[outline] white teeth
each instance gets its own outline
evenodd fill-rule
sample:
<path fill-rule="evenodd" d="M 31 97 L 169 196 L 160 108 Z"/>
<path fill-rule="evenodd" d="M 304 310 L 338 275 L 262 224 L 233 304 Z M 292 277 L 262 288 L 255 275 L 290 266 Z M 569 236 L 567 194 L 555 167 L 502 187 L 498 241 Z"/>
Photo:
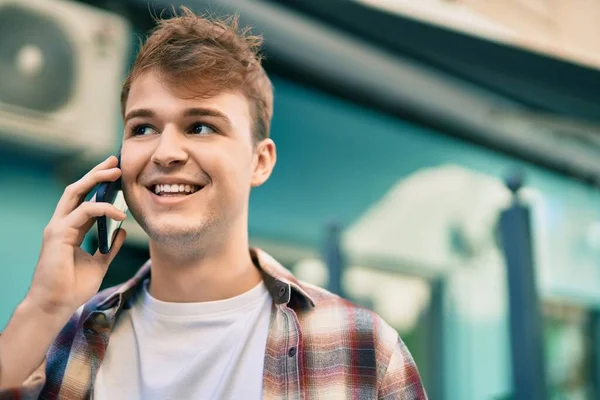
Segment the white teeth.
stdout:
<path fill-rule="evenodd" d="M 200 189 L 199 187 L 193 185 L 181 184 L 166 184 L 164 185 L 158 184 L 154 186 L 154 190 L 155 194 L 166 193 L 186 193 L 190 194 L 194 193 Z"/>

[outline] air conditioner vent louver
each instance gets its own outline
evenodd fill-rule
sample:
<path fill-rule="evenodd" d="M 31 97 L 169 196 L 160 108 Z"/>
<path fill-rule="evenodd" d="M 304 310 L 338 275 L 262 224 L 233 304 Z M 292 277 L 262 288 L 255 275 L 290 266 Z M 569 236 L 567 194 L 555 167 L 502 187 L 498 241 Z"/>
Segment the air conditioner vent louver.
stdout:
<path fill-rule="evenodd" d="M 16 5 L 0 7 L 0 84 L 0 100 L 6 104 L 42 112 L 50 112 L 57 111 L 69 101 L 74 90 L 76 68 L 74 50 L 69 38 L 56 22 L 44 15 L 35 13 Z"/>

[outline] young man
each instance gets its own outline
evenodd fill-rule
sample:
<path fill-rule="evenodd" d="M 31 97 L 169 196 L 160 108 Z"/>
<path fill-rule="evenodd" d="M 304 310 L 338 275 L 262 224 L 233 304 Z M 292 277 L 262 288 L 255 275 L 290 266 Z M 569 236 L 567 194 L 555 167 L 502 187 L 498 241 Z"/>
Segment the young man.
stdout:
<path fill-rule="evenodd" d="M 426 395 L 412 357 L 394 330 L 373 312 L 357 307 L 322 289 L 298 281 L 269 255 L 248 246 L 248 205 L 250 190 L 268 180 L 276 160 L 275 144 L 268 138 L 273 104 L 272 87 L 257 54 L 261 40 L 238 28 L 235 18 L 225 22 L 200 18 L 185 9 L 181 16 L 161 21 L 140 51 L 122 91 L 122 107 L 125 125 L 119 171 L 116 158 L 112 156 L 66 189 L 44 233 L 40 257 L 29 292 L 14 313 L 0 340 L 0 398 L 131 399 L 235 399 L 282 398 L 365 399 L 426 399 Z M 80 248 L 84 236 L 99 215 L 122 221 L 126 216 L 111 205 L 83 201 L 97 183 L 120 178 L 131 213 L 148 234 L 151 259 L 129 282 L 96 294 L 110 263 L 126 238 L 120 230 L 111 253 L 90 255 Z"/>

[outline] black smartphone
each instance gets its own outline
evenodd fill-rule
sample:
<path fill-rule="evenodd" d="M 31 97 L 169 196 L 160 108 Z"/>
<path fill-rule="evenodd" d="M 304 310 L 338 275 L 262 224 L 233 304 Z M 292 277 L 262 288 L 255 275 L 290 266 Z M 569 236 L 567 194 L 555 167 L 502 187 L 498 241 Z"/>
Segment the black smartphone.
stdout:
<path fill-rule="evenodd" d="M 110 203 L 118 209 L 126 213 L 128 209 L 122 190 L 121 183 L 121 177 L 117 180 L 112 182 L 104 182 L 99 184 L 96 193 L 95 201 L 100 202 L 105 202 Z M 99 249 L 102 254 L 106 254 L 110 252 L 116 231 L 121 227 L 122 221 L 117 221 L 105 216 L 97 217 L 98 243 Z M 120 169 L 120 151 L 117 156 L 118 160 L 118 166 Z"/>

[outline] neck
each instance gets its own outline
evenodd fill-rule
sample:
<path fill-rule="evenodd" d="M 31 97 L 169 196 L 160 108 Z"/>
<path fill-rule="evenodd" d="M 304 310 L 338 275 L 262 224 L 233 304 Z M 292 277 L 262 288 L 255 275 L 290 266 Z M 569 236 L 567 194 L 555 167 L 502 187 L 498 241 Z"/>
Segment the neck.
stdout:
<path fill-rule="evenodd" d="M 202 246 L 191 251 L 150 241 L 151 269 L 151 281 L 149 290 L 151 295 L 158 300 L 170 302 L 200 302 L 221 300 L 233 297 L 248 291 L 259 283 L 262 278 L 259 270 L 252 262 L 249 251 L 247 230 L 240 229 L 238 234 L 228 234 L 226 240 L 222 240 L 219 244 L 213 243 L 209 246 Z"/>

